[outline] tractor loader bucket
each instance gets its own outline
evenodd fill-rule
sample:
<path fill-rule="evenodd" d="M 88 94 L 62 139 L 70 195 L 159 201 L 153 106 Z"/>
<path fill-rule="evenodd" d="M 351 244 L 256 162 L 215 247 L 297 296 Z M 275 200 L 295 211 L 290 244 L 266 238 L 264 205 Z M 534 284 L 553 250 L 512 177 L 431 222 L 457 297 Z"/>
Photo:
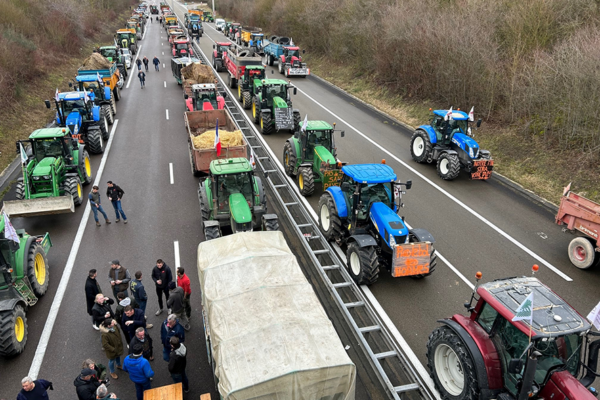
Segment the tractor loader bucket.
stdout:
<path fill-rule="evenodd" d="M 73 199 L 71 196 L 61 196 L 57 197 L 52 197 L 24 200 L 4 201 L 3 210 L 11 217 L 30 217 L 44 215 L 67 213 L 71 213 L 75 211 Z"/>

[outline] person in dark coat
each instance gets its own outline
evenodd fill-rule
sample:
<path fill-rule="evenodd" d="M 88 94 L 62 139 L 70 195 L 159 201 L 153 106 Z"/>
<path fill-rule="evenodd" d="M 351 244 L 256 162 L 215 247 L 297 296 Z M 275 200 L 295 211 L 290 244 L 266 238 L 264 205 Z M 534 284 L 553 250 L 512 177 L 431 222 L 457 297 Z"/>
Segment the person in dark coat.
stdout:
<path fill-rule="evenodd" d="M 93 370 L 95 373 L 95 378 L 101 383 L 106 383 L 109 381 L 107 377 L 107 367 L 102 364 L 97 364 L 94 360 L 90 359 L 86 359 L 82 365 L 82 370 L 87 368 Z"/>
<path fill-rule="evenodd" d="M 121 292 L 117 294 L 118 304 L 115 309 L 115 318 L 119 324 L 123 332 L 124 332 L 127 344 L 131 339 L 126 332 L 125 326 L 123 324 L 124 311 L 127 306 L 131 305 L 135 309 L 139 308 L 138 304 L 132 296 L 126 297 L 126 292 Z M 149 327 L 152 327 L 151 323 Z"/>
<path fill-rule="evenodd" d="M 169 285 L 170 295 L 169 299 L 167 301 L 167 306 L 172 314 L 175 314 L 179 321 L 186 331 L 190 329 L 190 325 L 185 312 L 184 303 L 184 291 L 182 287 L 177 286 L 175 282 L 171 282 Z"/>
<path fill-rule="evenodd" d="M 109 361 L 108 365 L 111 378 L 118 379 L 118 376 L 115 372 L 115 364 L 118 369 L 122 369 L 121 362 L 121 356 L 123 353 L 123 345 L 120 330 L 115 320 L 111 318 L 107 318 L 100 327 L 100 331 L 102 334 L 102 346 Z"/>
<path fill-rule="evenodd" d="M 143 349 L 143 357 L 149 361 L 153 361 L 153 341 L 150 335 L 146 331 L 143 327 L 138 327 L 135 332 L 135 334 L 129 344 L 129 354 L 133 354 L 134 345 L 138 344 L 142 345 Z"/>
<path fill-rule="evenodd" d="M 131 342 L 131 338 L 135 336 L 135 330 L 139 327 L 147 328 L 146 324 L 146 320 L 144 315 L 142 311 L 138 309 L 134 309 L 131 305 L 127 305 L 124 310 L 124 314 L 122 318 L 123 332 L 124 332 L 127 343 Z"/>
<path fill-rule="evenodd" d="M 144 57 L 143 59 L 143 63 L 145 67 L 145 71 L 148 72 L 149 59 L 148 61 L 147 57 Z"/>
<path fill-rule="evenodd" d="M 142 283 L 142 272 L 138 270 L 135 274 L 135 279 L 130 281 L 130 289 L 133 296 L 135 300 L 139 305 L 139 307 L 145 314 L 148 297 L 143 284 Z"/>
<path fill-rule="evenodd" d="M 29 376 L 27 376 L 21 380 L 22 385 L 22 389 L 17 396 L 17 400 L 49 400 L 49 397 L 47 393 L 47 389 L 53 390 L 52 383 L 43 379 L 32 380 Z"/>
<path fill-rule="evenodd" d="M 169 285 L 173 280 L 173 279 L 170 267 L 164 263 L 162 259 L 158 259 L 154 268 L 153 268 L 151 277 L 155 284 L 157 297 L 158 297 L 159 309 L 155 314 L 157 316 L 161 314 L 163 310 L 163 302 L 162 298 L 163 292 L 167 301 L 168 301 L 169 297 Z"/>
<path fill-rule="evenodd" d="M 162 323 L 161 330 L 161 341 L 163 345 L 163 359 L 168 362 L 170 359 L 170 355 L 172 348 L 170 342 L 171 337 L 178 337 L 181 344 L 185 341 L 185 332 L 183 327 L 179 324 L 175 315 L 171 313 L 166 320 Z"/>
<path fill-rule="evenodd" d="M 124 192 L 119 186 L 115 184 L 111 181 L 107 181 L 107 196 L 109 200 L 110 200 L 112 204 L 116 214 L 116 218 L 115 222 L 119 223 L 122 216 L 125 224 L 127 224 L 127 218 L 122 209 L 121 200 L 124 194 Z"/>
<path fill-rule="evenodd" d="M 156 72 L 157 71 L 159 71 L 159 66 L 160 62 L 158 58 L 155 56 L 153 60 L 153 64 L 154 64 Z"/>
<path fill-rule="evenodd" d="M 95 303 L 92 309 L 92 314 L 94 323 L 99 327 L 103 323 L 105 319 L 110 318 L 114 318 L 114 313 L 112 310 L 111 305 L 114 304 L 114 300 L 104 296 L 102 293 L 97 294 L 95 299 Z"/>
<path fill-rule="evenodd" d="M 92 309 L 95 303 L 95 298 L 97 294 L 101 293 L 101 289 L 99 284 L 96 278 L 97 274 L 96 269 L 90 269 L 88 277 L 86 281 L 85 288 L 87 307 L 87 311 L 90 316 L 92 316 L 93 328 L 99 331 L 99 328 L 95 322 L 92 312 Z"/>
<path fill-rule="evenodd" d="M 87 368 L 82 370 L 80 374 L 74 381 L 74 385 L 76 388 L 76 392 L 79 400 L 96 400 L 96 390 L 101 384 L 98 380 L 95 375 L 95 371 L 91 369 Z"/>
<path fill-rule="evenodd" d="M 142 67 L 142 62 L 139 58 L 136 60 L 137 68 L 138 66 L 138 71 L 141 71 Z"/>
<path fill-rule="evenodd" d="M 116 299 L 119 292 L 124 292 L 127 294 L 130 280 L 131 282 L 131 277 L 127 268 L 121 266 L 119 260 L 112 260 L 110 268 L 108 274 L 109 281 L 111 285 L 113 292 L 114 296 Z"/>
<path fill-rule="evenodd" d="M 187 350 L 185 346 L 180 342 L 178 337 L 174 336 L 170 338 L 170 343 L 172 347 L 172 351 L 170 357 L 168 368 L 174 383 L 182 383 L 184 392 L 187 393 L 189 392 L 189 384 L 185 369 L 186 369 L 186 360 Z"/>

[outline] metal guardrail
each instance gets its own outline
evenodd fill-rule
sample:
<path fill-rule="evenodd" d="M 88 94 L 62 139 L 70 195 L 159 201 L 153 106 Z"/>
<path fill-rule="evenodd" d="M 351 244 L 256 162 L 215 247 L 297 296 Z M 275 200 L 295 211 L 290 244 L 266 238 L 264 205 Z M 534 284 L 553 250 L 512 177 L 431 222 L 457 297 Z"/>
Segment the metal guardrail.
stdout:
<path fill-rule="evenodd" d="M 291 185 L 293 185 L 276 162 L 276 158 L 234 97 L 198 45 L 194 41 L 193 45 L 197 56 L 205 64 L 211 67 L 218 81 L 217 86 L 220 91 L 227 90 L 229 95 L 225 99 L 226 107 L 240 128 L 251 147 L 257 166 L 265 177 L 265 181 L 289 219 L 304 248 L 320 274 L 328 289 L 337 302 L 338 306 L 369 359 L 383 386 L 388 389 L 388 393 L 392 399 L 433 399 L 437 397 L 432 393 L 401 348 L 394 340 L 360 289 L 351 278 L 344 264 L 331 245 L 323 236 L 316 222 L 312 217 Z"/>

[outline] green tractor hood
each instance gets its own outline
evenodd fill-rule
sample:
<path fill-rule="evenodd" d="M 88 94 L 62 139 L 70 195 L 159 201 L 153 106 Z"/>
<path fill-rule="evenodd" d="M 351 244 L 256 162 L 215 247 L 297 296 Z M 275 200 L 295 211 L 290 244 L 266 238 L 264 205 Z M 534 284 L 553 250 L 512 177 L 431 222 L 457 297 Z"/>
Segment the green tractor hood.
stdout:
<path fill-rule="evenodd" d="M 319 166 L 323 162 L 329 165 L 334 165 L 336 164 L 336 160 L 333 156 L 332 154 L 326 147 L 322 146 L 316 146 L 314 149 L 315 155 L 315 159 L 318 163 Z"/>
<path fill-rule="evenodd" d="M 34 176 L 38 176 L 51 175 L 52 173 L 52 167 L 56 162 L 57 159 L 53 157 L 47 157 L 43 159 L 35 166 L 35 167 L 32 174 Z"/>
<path fill-rule="evenodd" d="M 278 96 L 274 97 L 273 98 L 273 106 L 276 108 L 288 108 L 288 105 L 286 101 L 280 97 L 276 97 Z"/>
<path fill-rule="evenodd" d="M 252 231 L 252 212 L 244 195 L 240 193 L 234 193 L 229 196 L 229 203 L 231 219 L 231 225 L 234 232 L 247 231 Z"/>

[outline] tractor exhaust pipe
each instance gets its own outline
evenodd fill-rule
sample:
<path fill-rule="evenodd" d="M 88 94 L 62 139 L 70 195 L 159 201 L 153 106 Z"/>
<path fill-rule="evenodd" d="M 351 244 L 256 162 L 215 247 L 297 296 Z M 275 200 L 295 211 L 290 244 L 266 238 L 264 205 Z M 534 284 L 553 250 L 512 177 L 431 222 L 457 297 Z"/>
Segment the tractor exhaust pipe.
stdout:
<path fill-rule="evenodd" d="M 530 398 L 530 394 L 535 376 L 535 372 L 537 365 L 537 358 L 542 355 L 537 351 L 533 351 L 531 355 L 528 357 L 523 376 L 521 389 L 518 394 L 518 400 L 527 400 Z"/>
<path fill-rule="evenodd" d="M 597 368 L 600 349 L 600 340 L 594 340 L 589 346 L 588 352 L 589 356 L 588 360 L 584 367 L 586 370 L 586 374 L 580 381 L 581 384 L 587 388 L 591 385 L 598 376 L 600 376 L 596 371 L 596 367 Z M 589 332 L 588 335 L 596 336 L 600 336 L 600 333 L 596 332 Z"/>

